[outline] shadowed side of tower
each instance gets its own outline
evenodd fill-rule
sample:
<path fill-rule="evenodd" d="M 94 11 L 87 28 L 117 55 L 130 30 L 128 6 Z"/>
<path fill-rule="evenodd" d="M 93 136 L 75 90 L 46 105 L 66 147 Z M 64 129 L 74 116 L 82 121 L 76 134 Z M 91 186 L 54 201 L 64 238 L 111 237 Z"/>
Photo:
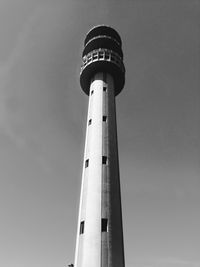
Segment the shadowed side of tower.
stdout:
<path fill-rule="evenodd" d="M 83 61 L 81 70 L 80 81 L 83 91 L 89 96 L 89 100 L 86 135 L 82 179 L 78 224 L 76 244 L 75 261 L 75 267 L 124 267 L 124 254 L 121 205 L 120 185 L 118 156 L 117 135 L 115 100 L 115 96 L 119 94 L 123 88 L 125 80 L 125 70 L 123 62 L 123 53 L 121 47 L 121 38 L 115 30 L 107 26 L 101 25 L 90 30 L 85 39 L 82 57 Z"/>

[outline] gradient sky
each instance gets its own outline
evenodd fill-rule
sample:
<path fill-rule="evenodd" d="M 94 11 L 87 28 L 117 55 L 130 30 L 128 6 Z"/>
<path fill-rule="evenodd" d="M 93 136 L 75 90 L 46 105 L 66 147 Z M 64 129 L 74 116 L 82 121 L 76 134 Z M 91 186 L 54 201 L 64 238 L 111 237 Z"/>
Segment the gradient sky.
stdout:
<path fill-rule="evenodd" d="M 200 267 L 200 123 L 199 119 L 200 109 L 199 75 L 200 65 L 199 51 L 200 39 L 200 0 L 56 0 L 0 0 L 0 184 L 0 267 L 64 267 L 74 261 L 75 240 L 78 209 L 87 107 L 88 97 L 80 90 L 79 79 L 82 46 L 85 35 L 92 26 L 99 24 L 107 24 L 115 28 L 122 37 L 126 71 L 126 82 L 124 90 L 117 98 L 117 113 L 124 233 L 126 267 Z"/>

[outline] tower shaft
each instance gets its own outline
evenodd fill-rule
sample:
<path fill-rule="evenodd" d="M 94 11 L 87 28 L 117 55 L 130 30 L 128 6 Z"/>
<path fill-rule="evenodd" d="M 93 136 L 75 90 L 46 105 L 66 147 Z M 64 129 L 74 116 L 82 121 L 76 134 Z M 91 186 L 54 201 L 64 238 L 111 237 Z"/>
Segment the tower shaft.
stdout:
<path fill-rule="evenodd" d="M 82 63 L 80 77 L 80 83 L 83 90 L 89 97 L 89 101 L 83 169 L 82 174 L 82 181 L 78 223 L 76 244 L 75 261 L 75 267 L 124 267 L 124 251 L 123 242 L 122 219 L 120 188 L 119 170 L 116 121 L 115 98 L 122 90 L 125 82 L 125 68 L 123 62 L 123 55 L 121 38 L 117 32 L 112 28 L 104 25 L 100 25 L 90 30 L 87 35 L 84 42 L 84 48 L 82 54 Z"/>
<path fill-rule="evenodd" d="M 122 224 L 121 203 L 117 140 L 115 101 L 115 86 L 113 76 L 105 72 L 99 72 L 94 74 L 90 81 L 89 100 L 87 123 L 85 147 L 83 167 L 81 192 L 76 245 L 75 262 L 75 267 L 124 267 L 124 258 L 123 237 Z"/>

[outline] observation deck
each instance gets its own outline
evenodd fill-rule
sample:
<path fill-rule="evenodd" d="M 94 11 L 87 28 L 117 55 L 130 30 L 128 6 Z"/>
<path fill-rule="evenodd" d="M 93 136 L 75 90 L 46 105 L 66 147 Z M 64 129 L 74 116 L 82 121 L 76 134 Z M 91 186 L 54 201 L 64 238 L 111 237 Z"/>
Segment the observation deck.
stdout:
<path fill-rule="evenodd" d="M 123 62 L 123 52 L 121 47 L 122 45 L 121 39 L 118 33 L 112 28 L 104 25 L 100 25 L 95 27 L 90 30 L 86 36 L 84 43 L 84 48 L 82 54 L 82 63 L 80 77 L 80 83 L 83 90 L 89 96 L 89 91 L 91 79 L 97 72 L 106 72 L 112 75 L 114 80 L 115 91 L 115 95 L 118 95 L 124 87 L 125 79 L 125 68 Z"/>

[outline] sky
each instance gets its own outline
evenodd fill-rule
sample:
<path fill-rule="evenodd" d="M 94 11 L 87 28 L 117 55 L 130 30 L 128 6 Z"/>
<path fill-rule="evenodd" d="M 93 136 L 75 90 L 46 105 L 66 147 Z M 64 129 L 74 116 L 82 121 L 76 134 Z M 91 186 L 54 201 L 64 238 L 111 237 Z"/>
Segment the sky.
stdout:
<path fill-rule="evenodd" d="M 117 98 L 117 114 L 124 237 L 126 267 L 200 267 L 200 192 L 200 102 L 199 81 L 200 60 L 199 56 L 200 34 L 200 1 L 195 0 L 50 0 L 0 0 L 0 184 L 0 267 L 65 267 L 74 261 L 74 255 L 78 210 L 88 97 L 80 90 L 79 77 L 84 36 L 91 27 L 100 24 L 110 25 L 118 31 L 123 41 L 124 62 L 126 69 L 126 81 L 124 89 Z"/>

